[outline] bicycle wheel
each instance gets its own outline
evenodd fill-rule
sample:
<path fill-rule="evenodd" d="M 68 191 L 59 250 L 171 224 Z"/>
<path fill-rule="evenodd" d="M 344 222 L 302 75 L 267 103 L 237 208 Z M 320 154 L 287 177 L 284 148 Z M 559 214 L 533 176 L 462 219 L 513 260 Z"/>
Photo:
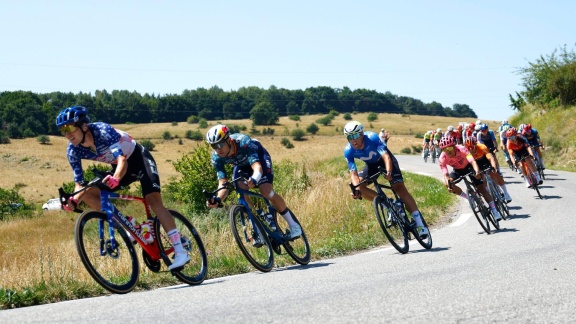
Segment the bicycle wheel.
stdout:
<path fill-rule="evenodd" d="M 109 234 L 109 225 L 106 213 L 95 211 L 87 211 L 79 216 L 75 225 L 75 242 L 77 250 L 82 262 L 94 280 L 107 290 L 113 293 L 124 294 L 133 290 L 137 283 L 139 274 L 139 264 L 135 248 L 125 232 L 121 227 L 115 228 L 115 234 L 116 246 L 112 249 L 112 244 Z M 100 232 L 104 233 L 103 239 L 100 239 Z M 100 252 L 102 246 L 104 251 Z"/>
<path fill-rule="evenodd" d="M 486 208 L 480 198 L 475 191 L 471 191 L 473 192 L 468 192 L 468 200 L 471 208 L 477 220 L 483 229 L 486 233 L 490 234 L 490 228 L 489 221 L 486 216 Z"/>
<path fill-rule="evenodd" d="M 536 178 L 532 173 L 530 176 L 530 180 L 532 184 L 532 189 L 534 189 L 535 190 L 537 194 L 540 199 L 544 199 L 543 198 L 539 190 L 539 185 Z"/>
<path fill-rule="evenodd" d="M 493 198 L 494 203 L 496 208 L 500 214 L 502 218 L 502 219 L 506 220 L 509 212 L 505 201 L 504 200 L 503 194 L 501 191 L 500 187 L 495 184 L 491 179 L 489 182 L 488 181 L 490 193 Z"/>
<path fill-rule="evenodd" d="M 423 216 L 421 214 L 422 221 L 425 227 L 427 227 L 429 231 L 429 233 L 425 239 L 421 238 L 418 232 L 418 229 L 416 225 L 414 220 L 412 220 L 412 222 L 413 234 L 420 245 L 426 249 L 431 249 L 432 247 L 432 238 L 430 230 Z"/>
<path fill-rule="evenodd" d="M 488 218 L 491 224 L 498 230 L 500 230 L 500 228 L 499 221 L 495 219 L 495 218 L 491 210 L 488 210 L 487 218 Z"/>
<path fill-rule="evenodd" d="M 181 241 L 184 248 L 190 256 L 190 262 L 185 265 L 181 270 L 173 271 L 174 276 L 181 281 L 190 285 L 197 285 L 203 282 L 207 274 L 208 265 L 206 251 L 200 236 L 190 221 L 184 216 L 178 212 L 173 210 L 169 210 L 174 219 L 177 228 L 181 237 Z M 172 242 L 158 220 L 156 218 L 154 226 L 160 249 L 168 256 L 170 261 L 174 252 Z M 171 262 L 166 265 L 171 265 Z"/>
<path fill-rule="evenodd" d="M 235 205 L 230 208 L 229 218 L 234 237 L 241 251 L 249 262 L 257 269 L 263 272 L 267 272 L 271 270 L 274 264 L 274 257 L 272 245 L 260 221 L 255 217 L 251 220 L 244 206 L 242 205 Z"/>
<path fill-rule="evenodd" d="M 293 260 L 299 264 L 304 265 L 308 264 L 310 261 L 311 254 L 308 241 L 303 226 L 302 229 L 302 234 L 298 238 L 291 240 L 286 241 L 282 244 L 287 252 Z M 278 216 L 276 219 L 276 223 L 282 233 L 286 233 L 286 231 L 289 227 L 287 223 L 282 216 Z M 292 212 L 292 216 L 295 222 L 301 225 L 297 218 Z"/>
<path fill-rule="evenodd" d="M 428 155 L 429 153 L 429 149 L 425 149 L 423 155 L 424 161 L 427 162 Z"/>
<path fill-rule="evenodd" d="M 409 249 L 408 238 L 408 234 L 395 211 L 386 207 L 384 203 L 384 198 L 380 196 L 376 196 L 373 201 L 373 203 L 375 214 L 380 226 L 389 242 L 395 247 L 397 251 L 403 254 L 407 253 Z M 390 214 L 391 221 L 388 221 L 388 215 Z"/>

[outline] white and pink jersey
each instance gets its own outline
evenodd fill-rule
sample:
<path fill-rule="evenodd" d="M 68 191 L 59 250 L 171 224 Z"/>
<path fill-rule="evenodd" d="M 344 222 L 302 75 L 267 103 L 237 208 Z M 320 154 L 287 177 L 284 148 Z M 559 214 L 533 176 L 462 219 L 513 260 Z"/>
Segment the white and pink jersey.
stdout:
<path fill-rule="evenodd" d="M 460 145 L 454 145 L 456 154 L 453 156 L 449 156 L 443 151 L 439 158 L 439 165 L 444 175 L 448 175 L 449 172 L 447 166 L 451 166 L 455 169 L 463 169 L 470 163 L 474 161 L 472 154 L 464 146 Z"/>

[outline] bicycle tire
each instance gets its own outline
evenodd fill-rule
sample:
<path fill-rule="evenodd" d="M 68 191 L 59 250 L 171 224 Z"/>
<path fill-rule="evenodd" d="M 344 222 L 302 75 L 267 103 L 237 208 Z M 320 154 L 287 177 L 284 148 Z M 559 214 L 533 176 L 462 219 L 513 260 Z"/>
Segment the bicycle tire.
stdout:
<path fill-rule="evenodd" d="M 191 222 L 185 216 L 174 210 L 169 210 L 176 224 L 176 228 L 178 229 L 184 249 L 186 250 L 190 257 L 190 261 L 180 270 L 172 271 L 175 277 L 181 281 L 190 285 L 197 285 L 202 283 L 206 278 L 208 270 L 208 263 L 205 248 L 199 234 Z M 154 226 L 160 249 L 168 257 L 168 262 L 165 262 L 167 266 L 171 265 L 171 255 L 173 258 L 173 244 L 159 221 L 155 218 Z"/>
<path fill-rule="evenodd" d="M 387 199 L 380 196 L 376 196 L 373 201 L 373 205 L 376 217 L 388 241 L 392 244 L 397 251 L 403 254 L 407 253 L 409 251 L 408 234 L 406 230 L 395 211 L 386 207 L 383 200 Z M 388 212 L 391 213 L 392 222 L 388 222 Z"/>
<path fill-rule="evenodd" d="M 413 224 L 413 234 L 420 245 L 426 249 L 431 249 L 433 244 L 432 239 L 432 237 L 430 229 L 423 216 L 421 214 L 421 218 L 424 225 L 428 230 L 429 231 L 428 236 L 424 239 L 421 238 L 418 232 L 418 228 L 417 228 L 416 224 Z"/>
<path fill-rule="evenodd" d="M 490 178 L 489 184 L 490 192 L 491 196 L 492 195 L 495 206 L 497 210 L 500 214 L 502 218 L 502 219 L 507 220 L 507 213 L 509 213 L 508 209 L 504 200 L 503 194 L 500 189 Z M 499 223 L 498 226 L 494 225 L 499 229 Z M 496 221 L 495 218 L 494 221 Z"/>
<path fill-rule="evenodd" d="M 425 149 L 424 152 L 423 157 L 426 164 L 428 156 L 429 152 L 429 149 Z"/>
<path fill-rule="evenodd" d="M 136 250 L 124 230 L 120 227 L 115 228 L 115 237 L 118 245 L 114 251 L 110 247 L 111 242 L 109 238 L 109 227 L 108 218 L 105 213 L 96 211 L 88 211 L 81 214 L 78 218 L 75 224 L 75 242 L 77 250 L 82 262 L 89 273 L 95 281 L 108 291 L 118 294 L 124 294 L 132 291 L 138 282 L 139 272 L 139 264 Z M 99 237 L 99 224 L 103 224 L 104 242 L 101 243 L 107 248 L 102 256 L 100 252 L 101 241 Z"/>
<path fill-rule="evenodd" d="M 293 220 L 300 225 L 302 229 L 302 233 L 299 237 L 292 240 L 288 240 L 282 243 L 286 252 L 287 252 L 294 261 L 301 265 L 305 265 L 310 262 L 311 254 L 309 245 L 306 234 L 303 227 L 301 225 L 296 216 L 292 213 Z M 280 228 L 282 233 L 286 233 L 285 229 L 289 227 L 286 222 L 278 222 L 278 218 L 285 220 L 281 217 L 277 217 L 276 223 Z"/>
<path fill-rule="evenodd" d="M 230 223 L 234 237 L 242 253 L 249 262 L 257 269 L 263 272 L 268 272 L 273 268 L 274 262 L 274 254 L 272 245 L 267 235 L 261 222 L 255 216 L 251 222 L 244 205 L 234 205 L 230 208 L 229 217 Z M 262 245 L 258 247 L 253 245 L 255 237 L 261 240 Z M 256 229 L 252 228 L 256 225 Z"/>
<path fill-rule="evenodd" d="M 486 216 L 486 211 L 484 211 L 486 208 L 480 200 L 475 191 L 471 191 L 473 192 L 468 192 L 468 200 L 471 208 L 477 220 L 482 228 L 486 233 L 490 234 L 491 232 L 489 224 L 489 221 Z"/>

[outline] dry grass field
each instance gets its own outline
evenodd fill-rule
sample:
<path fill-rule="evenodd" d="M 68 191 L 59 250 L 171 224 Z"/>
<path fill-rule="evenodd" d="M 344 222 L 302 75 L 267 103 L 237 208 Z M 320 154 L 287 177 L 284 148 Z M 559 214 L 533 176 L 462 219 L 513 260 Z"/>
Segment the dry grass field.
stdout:
<path fill-rule="evenodd" d="M 67 140 L 61 136 L 50 136 L 50 145 L 42 145 L 33 138 L 18 140 L 11 140 L 10 144 L 0 145 L 0 187 L 7 189 L 19 187 L 19 192 L 28 202 L 41 203 L 57 195 L 57 190 L 63 183 L 72 181 L 72 173 L 65 155 Z M 285 117 L 281 118 L 278 125 L 268 126 L 274 130 L 274 136 L 260 135 L 253 136 L 259 139 L 268 150 L 275 161 L 286 159 L 297 162 L 305 160 L 311 162 L 318 161 L 340 156 L 346 141 L 342 134 L 342 128 L 347 122 L 341 115 L 336 117 L 330 126 L 320 126 L 319 132 L 315 136 L 307 135 L 304 141 L 294 142 L 289 135 L 292 130 L 299 127 L 303 129 L 322 116 L 321 115 L 304 116 L 297 122 Z M 114 126 L 131 134 L 136 140 L 149 139 L 156 145 L 153 154 L 157 162 L 163 184 L 179 176 L 172 164 L 193 148 L 197 142 L 184 138 L 187 130 L 198 130 L 198 125 L 181 122 L 176 125 L 169 123 L 147 124 L 123 124 Z M 438 128 L 446 129 L 447 125 L 456 125 L 460 122 L 472 122 L 476 120 L 469 119 L 391 114 L 379 114 L 377 120 L 370 123 L 366 121 L 367 114 L 357 114 L 352 117 L 363 123 L 366 129 L 377 132 L 384 127 L 391 135 L 389 146 L 393 153 L 398 153 L 403 148 L 420 145 L 421 139 L 416 138 L 415 134 Z M 249 131 L 251 124 L 249 120 L 224 120 L 220 123 L 228 124 L 245 125 Z M 287 150 L 279 141 L 284 137 L 289 138 L 296 147 Z M 182 139 L 182 145 L 177 139 L 163 140 L 162 135 L 165 131 Z M 500 123 L 492 121 L 489 125 L 496 129 Z M 84 167 L 89 165 L 92 161 L 84 161 Z M 209 121 L 209 125 L 215 125 L 217 121 Z M 261 130 L 268 127 L 258 126 L 257 130 Z M 202 134 L 207 129 L 201 129 Z"/>

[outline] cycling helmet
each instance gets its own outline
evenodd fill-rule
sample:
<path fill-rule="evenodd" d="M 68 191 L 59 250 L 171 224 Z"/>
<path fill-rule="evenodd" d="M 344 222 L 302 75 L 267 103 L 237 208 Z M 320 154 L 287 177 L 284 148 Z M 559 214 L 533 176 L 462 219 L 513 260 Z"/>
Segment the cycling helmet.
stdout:
<path fill-rule="evenodd" d="M 230 132 L 228 127 L 220 124 L 220 125 L 213 126 L 213 127 L 209 129 L 206 135 L 206 139 L 209 144 L 216 144 L 224 141 L 229 138 L 229 132 Z"/>
<path fill-rule="evenodd" d="M 438 133 L 442 132 L 442 129 L 441 128 L 437 128 L 436 131 Z"/>
<path fill-rule="evenodd" d="M 512 127 L 510 127 L 506 132 L 506 137 L 516 136 L 517 135 L 517 131 L 516 128 Z"/>
<path fill-rule="evenodd" d="M 518 132 L 522 133 L 520 132 L 522 132 L 524 127 L 525 127 L 525 124 L 520 124 L 518 128 Z"/>
<path fill-rule="evenodd" d="M 502 128 L 501 132 L 505 132 L 504 133 L 511 127 L 509 124 L 505 124 L 507 125 L 502 126 Z"/>
<path fill-rule="evenodd" d="M 440 139 L 439 144 L 440 148 L 443 149 L 450 146 L 454 146 L 456 144 L 455 139 L 453 136 L 445 136 Z"/>
<path fill-rule="evenodd" d="M 447 131 L 454 131 L 454 127 L 451 125 L 447 127 Z"/>
<path fill-rule="evenodd" d="M 505 125 L 510 124 L 507 122 L 509 121 L 505 119 L 505 120 L 502 121 L 501 125 Z"/>
<path fill-rule="evenodd" d="M 432 129 L 431 131 L 430 129 L 429 132 L 428 130 L 426 134 L 429 135 L 433 133 Z"/>
<path fill-rule="evenodd" d="M 463 127 L 462 124 L 459 124 L 457 128 L 460 132 L 461 131 Z"/>
<path fill-rule="evenodd" d="M 482 123 L 482 121 L 481 120 L 477 120 L 476 123 L 476 125 L 481 125 Z"/>
<path fill-rule="evenodd" d="M 474 129 L 475 131 L 479 131 L 481 126 L 482 125 L 475 125 Z"/>
<path fill-rule="evenodd" d="M 343 131 L 344 135 L 348 136 L 349 135 L 353 135 L 361 133 L 363 133 L 364 129 L 362 124 L 360 122 L 356 121 L 350 121 L 352 122 L 348 122 L 344 127 Z"/>
<path fill-rule="evenodd" d="M 488 130 L 488 125 L 486 124 L 481 124 L 480 126 L 480 130 L 482 131 L 484 130 Z"/>
<path fill-rule="evenodd" d="M 532 129 L 531 124 L 525 124 L 522 132 L 524 133 L 528 133 L 531 132 Z"/>
<path fill-rule="evenodd" d="M 58 115 L 56 119 L 56 123 L 57 127 L 60 127 L 67 124 L 71 123 L 80 124 L 85 123 L 89 123 L 90 120 L 87 114 L 87 109 L 82 106 L 72 106 L 62 110 Z"/>
<path fill-rule="evenodd" d="M 473 123 L 471 123 L 468 125 L 470 130 L 474 130 L 475 128 L 475 124 Z"/>
<path fill-rule="evenodd" d="M 466 148 L 470 149 L 471 148 L 475 147 L 477 143 L 477 141 L 476 137 L 468 136 L 470 137 L 467 137 L 464 144 L 465 144 Z"/>

